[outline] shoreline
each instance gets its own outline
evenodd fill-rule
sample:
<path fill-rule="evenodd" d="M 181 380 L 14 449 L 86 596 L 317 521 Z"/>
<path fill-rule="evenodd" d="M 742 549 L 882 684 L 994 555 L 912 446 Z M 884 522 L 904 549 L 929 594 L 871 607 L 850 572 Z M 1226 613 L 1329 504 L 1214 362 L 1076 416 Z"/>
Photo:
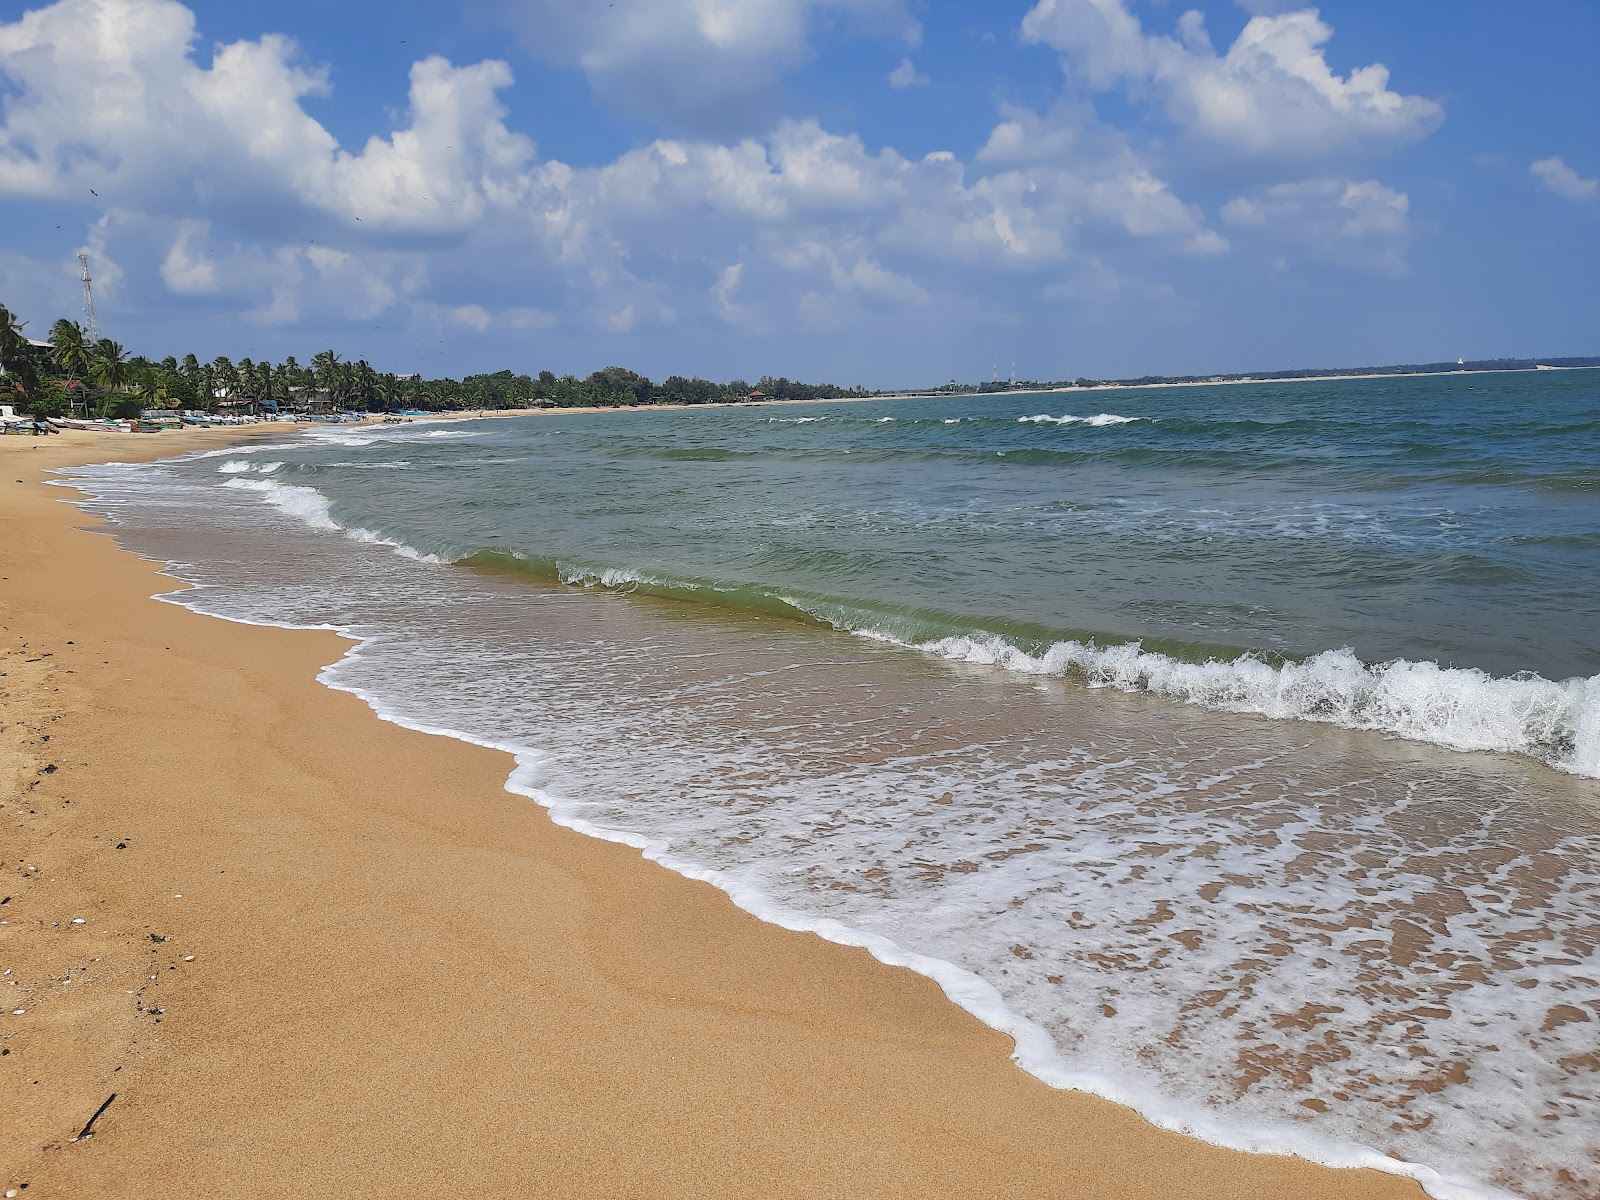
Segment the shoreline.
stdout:
<path fill-rule="evenodd" d="M 0 1017 L 1 1070 L 35 1079 L 2 1142 L 8 1186 L 31 1183 L 30 1196 L 251 1195 L 295 1188 L 378 1196 L 447 1180 L 453 1191 L 485 1195 L 765 1195 L 1420 1196 L 1416 1183 L 1371 1171 L 1330 1171 L 1290 1157 L 1244 1155 L 1157 1130 L 1126 1109 L 1080 1093 L 1055 1091 L 1010 1064 L 1009 1041 L 947 1001 L 930 979 L 885 968 L 864 953 L 756 921 L 719 892 L 644 861 L 635 851 L 564 830 L 506 788 L 507 755 L 387 724 L 356 697 L 316 684 L 317 671 L 349 648 L 336 633 L 238 625 L 150 599 L 173 584 L 154 564 L 74 527 L 98 525 L 44 484 L 46 468 L 133 457 L 120 434 L 1 441 L 6 591 L 5 764 L 24 786 L 22 863 L 0 934 L 32 993 Z M 289 425 L 159 435 L 136 443 L 142 459 L 279 437 Z M 87 1141 L 67 1141 L 110 1092 L 118 1095 Z"/>

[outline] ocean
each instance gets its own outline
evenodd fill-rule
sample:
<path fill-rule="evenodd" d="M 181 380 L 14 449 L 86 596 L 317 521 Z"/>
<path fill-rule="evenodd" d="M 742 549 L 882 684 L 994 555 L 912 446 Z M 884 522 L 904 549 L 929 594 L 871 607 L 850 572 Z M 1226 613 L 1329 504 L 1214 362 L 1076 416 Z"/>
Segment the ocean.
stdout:
<path fill-rule="evenodd" d="M 1600 373 L 1577 370 L 587 414 L 316 428 L 269 445 L 66 472 L 123 542 L 192 586 L 164 598 L 229 620 L 340 630 L 353 644 L 322 680 L 363 697 L 386 719 L 513 752 L 511 787 L 575 830 L 631 844 L 672 870 L 713 883 L 758 917 L 852 945 L 935 978 L 954 1002 L 1013 1036 L 1023 1070 L 1130 1105 L 1154 1122 L 1219 1144 L 1413 1175 L 1435 1197 L 1592 1198 L 1600 1176 Z"/>

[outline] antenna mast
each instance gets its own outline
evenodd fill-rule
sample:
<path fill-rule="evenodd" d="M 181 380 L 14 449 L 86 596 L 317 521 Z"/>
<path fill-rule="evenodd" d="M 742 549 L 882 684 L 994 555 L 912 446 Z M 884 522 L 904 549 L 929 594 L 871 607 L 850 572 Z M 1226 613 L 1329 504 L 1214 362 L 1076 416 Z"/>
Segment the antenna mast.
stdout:
<path fill-rule="evenodd" d="M 82 266 L 81 278 L 84 294 L 84 309 L 86 317 L 86 338 L 92 344 L 101 340 L 94 305 L 92 291 L 92 282 L 87 253 L 79 252 L 78 257 Z"/>

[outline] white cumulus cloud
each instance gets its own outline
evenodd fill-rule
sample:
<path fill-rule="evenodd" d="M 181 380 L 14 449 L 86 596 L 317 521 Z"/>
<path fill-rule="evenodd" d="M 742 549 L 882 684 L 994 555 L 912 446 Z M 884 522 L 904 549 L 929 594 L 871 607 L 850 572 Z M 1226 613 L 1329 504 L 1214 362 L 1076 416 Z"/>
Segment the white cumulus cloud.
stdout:
<path fill-rule="evenodd" d="M 910 58 L 902 58 L 901 62 L 888 74 L 887 79 L 891 87 L 897 90 L 929 85 L 930 80 L 927 75 L 918 71 Z"/>
<path fill-rule="evenodd" d="M 500 13 L 531 53 L 561 66 L 578 65 L 597 93 L 647 117 L 688 132 L 744 132 L 769 115 L 764 102 L 775 78 L 803 64 L 809 56 L 812 32 L 818 25 L 835 20 L 913 46 L 920 41 L 921 28 L 902 0 L 614 0 L 606 4 L 568 0 L 499 0 Z"/>
<path fill-rule="evenodd" d="M 440 57 L 425 58 L 411 68 L 409 125 L 351 155 L 301 104 L 327 90 L 325 72 L 300 64 L 294 42 L 275 35 L 216 47 L 209 67 L 194 61 L 194 14 L 176 0 L 60 0 L 0 28 L 0 72 L 14 83 L 0 132 L 0 197 L 87 201 L 197 219 L 225 213 L 238 225 L 283 225 L 287 213 L 314 213 L 339 223 L 430 233 L 463 229 L 518 187 L 535 152 L 531 141 L 506 129 L 496 92 L 512 83 L 510 69 L 498 61 L 457 68 Z"/>
<path fill-rule="evenodd" d="M 1593 200 L 1600 195 L 1600 180 L 1583 178 L 1559 157 L 1552 157 L 1532 162 L 1530 170 L 1549 191 L 1565 199 L 1579 202 Z"/>
<path fill-rule="evenodd" d="M 1074 74 L 1099 91 L 1123 84 L 1136 96 L 1148 90 L 1161 99 L 1166 116 L 1181 129 L 1215 147 L 1250 157 L 1308 159 L 1354 152 L 1374 152 L 1413 142 L 1429 134 L 1443 120 L 1443 108 L 1431 99 L 1391 91 L 1387 67 L 1377 63 L 1340 75 L 1328 65 L 1323 49 L 1333 32 L 1314 9 L 1253 16 L 1225 53 L 1215 51 L 1198 11 L 1185 12 L 1172 36 L 1148 34 L 1123 0 L 1038 0 L 1022 22 L 1023 40 L 1048 45 L 1064 54 Z"/>
<path fill-rule="evenodd" d="M 1405 251 L 1413 235 L 1409 197 L 1374 180 L 1314 179 L 1276 185 L 1256 194 L 1235 198 L 1221 208 L 1222 219 L 1242 236 L 1257 237 L 1278 251 L 1321 262 L 1397 275 L 1406 271 Z"/>

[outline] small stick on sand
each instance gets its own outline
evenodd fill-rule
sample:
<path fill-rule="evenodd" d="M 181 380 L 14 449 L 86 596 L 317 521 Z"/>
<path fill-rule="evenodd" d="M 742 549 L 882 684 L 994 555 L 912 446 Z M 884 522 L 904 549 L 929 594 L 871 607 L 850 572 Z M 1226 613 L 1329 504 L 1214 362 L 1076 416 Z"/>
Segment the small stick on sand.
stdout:
<path fill-rule="evenodd" d="M 86 1123 L 74 1140 L 79 1141 L 92 1137 L 92 1127 L 99 1118 L 116 1098 L 116 1093 L 112 1093 L 99 1107 Z"/>

